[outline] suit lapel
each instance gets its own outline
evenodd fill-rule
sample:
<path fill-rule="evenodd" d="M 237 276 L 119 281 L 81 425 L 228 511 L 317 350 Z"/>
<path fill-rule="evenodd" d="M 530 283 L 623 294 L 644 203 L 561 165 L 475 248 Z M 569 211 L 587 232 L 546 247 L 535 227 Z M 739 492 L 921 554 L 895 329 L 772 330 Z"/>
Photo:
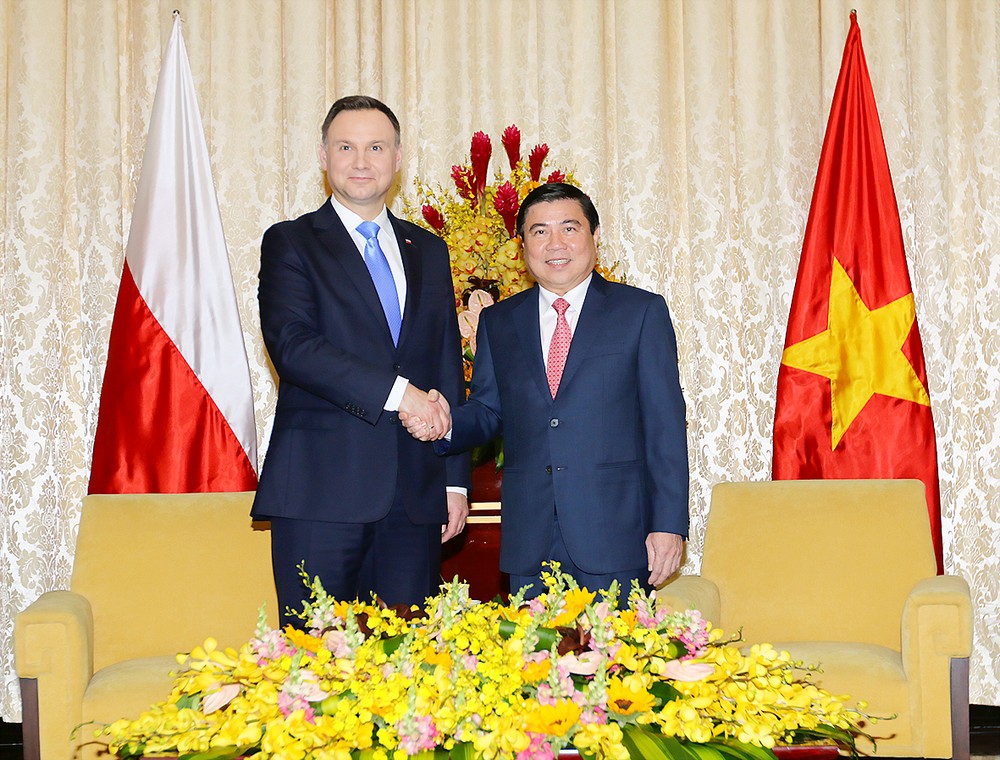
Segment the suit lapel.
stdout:
<path fill-rule="evenodd" d="M 591 348 L 600 341 L 601 329 L 605 320 L 607 289 L 607 282 L 595 272 L 592 278 L 583 307 L 575 329 L 566 362 L 560 382 L 561 387 L 571 382 L 573 376 L 584 360 L 591 352 Z"/>
<path fill-rule="evenodd" d="M 551 402 L 551 394 L 549 390 L 541 346 L 541 339 L 539 317 L 539 291 L 536 285 L 532 290 L 530 295 L 524 299 L 513 311 L 513 321 L 518 334 L 520 344 L 524 349 L 531 377 L 534 378 L 539 391 Z"/>
<path fill-rule="evenodd" d="M 370 314 L 372 319 L 383 326 L 386 339 L 391 344 L 391 335 L 386 317 L 370 274 L 363 258 L 360 254 L 354 241 L 328 199 L 315 214 L 313 222 L 318 238 L 330 255 L 326 260 L 341 268 L 347 278 L 354 286 Z"/>

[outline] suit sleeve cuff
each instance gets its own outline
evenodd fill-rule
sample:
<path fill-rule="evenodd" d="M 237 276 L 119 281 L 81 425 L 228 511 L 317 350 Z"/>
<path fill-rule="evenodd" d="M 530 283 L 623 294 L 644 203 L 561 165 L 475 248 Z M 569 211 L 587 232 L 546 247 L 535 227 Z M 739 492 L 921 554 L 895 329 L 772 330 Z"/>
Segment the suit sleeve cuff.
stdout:
<path fill-rule="evenodd" d="M 383 406 L 383 411 L 398 411 L 399 407 L 408 384 L 408 379 L 398 375 Z"/>

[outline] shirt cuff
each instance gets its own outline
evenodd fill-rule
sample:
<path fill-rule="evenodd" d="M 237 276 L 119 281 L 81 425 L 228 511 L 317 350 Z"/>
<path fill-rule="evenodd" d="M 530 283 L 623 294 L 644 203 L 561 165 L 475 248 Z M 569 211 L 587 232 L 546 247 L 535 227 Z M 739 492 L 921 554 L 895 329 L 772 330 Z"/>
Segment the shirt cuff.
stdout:
<path fill-rule="evenodd" d="M 467 497 L 468 493 L 468 489 L 464 487 L 452 486 L 448 486 L 445 490 L 449 493 L 457 493 Z"/>
<path fill-rule="evenodd" d="M 398 411 L 399 407 L 408 384 L 408 379 L 398 375 L 383 406 L 383 411 Z"/>

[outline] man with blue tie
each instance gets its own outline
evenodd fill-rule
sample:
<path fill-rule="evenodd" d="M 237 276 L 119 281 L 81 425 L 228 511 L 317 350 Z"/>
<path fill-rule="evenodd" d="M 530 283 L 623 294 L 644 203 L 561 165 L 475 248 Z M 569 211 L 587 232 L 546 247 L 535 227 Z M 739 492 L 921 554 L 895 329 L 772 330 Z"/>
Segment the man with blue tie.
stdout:
<path fill-rule="evenodd" d="M 688 467 L 684 403 L 679 382 L 675 336 L 664 298 L 648 291 L 607 281 L 594 271 L 600 232 L 598 212 L 588 196 L 576 187 L 560 182 L 538 186 L 523 201 L 516 221 L 528 268 L 538 285 L 481 311 L 471 393 L 467 402 L 452 408 L 451 435 L 437 443 L 439 451 L 463 451 L 503 435 L 505 459 L 502 490 L 501 569 L 510 574 L 511 590 L 530 585 L 529 597 L 539 594 L 543 561 L 555 560 L 581 584 L 593 590 L 617 580 L 624 600 L 634 579 L 646 590 L 661 584 L 678 569 L 688 528 Z M 421 440 L 440 439 L 440 423 L 403 413 L 404 424 Z M 455 397 L 431 391 L 430 397 L 445 409 Z"/>
<path fill-rule="evenodd" d="M 320 158 L 333 194 L 318 210 L 268 228 L 262 240 L 259 301 L 263 339 L 280 380 L 271 438 L 252 511 L 254 519 L 271 520 L 272 560 L 282 623 L 297 622 L 285 609 L 298 609 L 307 592 L 297 569 L 302 562 L 309 577 L 318 576 L 329 594 L 340 599 L 367 598 L 372 591 L 387 604 L 420 604 L 439 584 L 440 544 L 462 531 L 467 514 L 468 460 L 445 461 L 435 456 L 431 446 L 412 439 L 399 422 L 399 413 L 417 414 L 439 429 L 447 425 L 447 415 L 420 389 L 436 387 L 456 398 L 465 391 L 448 248 L 440 238 L 391 214 L 384 203 L 402 159 L 399 120 L 385 104 L 367 96 L 348 96 L 334 103 L 322 126 Z"/>

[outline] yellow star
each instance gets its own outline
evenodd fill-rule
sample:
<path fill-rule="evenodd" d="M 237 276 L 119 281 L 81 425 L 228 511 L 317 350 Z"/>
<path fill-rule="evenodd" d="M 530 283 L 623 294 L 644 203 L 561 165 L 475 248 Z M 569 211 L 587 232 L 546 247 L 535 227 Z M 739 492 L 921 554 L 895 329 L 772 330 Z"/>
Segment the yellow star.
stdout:
<path fill-rule="evenodd" d="M 914 299 L 911 293 L 872 311 L 865 305 L 850 278 L 838 260 L 834 258 L 830 292 L 828 329 L 784 349 L 782 364 L 826 377 L 830 380 L 832 418 L 831 437 L 833 450 L 871 397 L 876 393 L 929 406 L 930 402 L 928 394 L 902 349 L 915 321 Z"/>

